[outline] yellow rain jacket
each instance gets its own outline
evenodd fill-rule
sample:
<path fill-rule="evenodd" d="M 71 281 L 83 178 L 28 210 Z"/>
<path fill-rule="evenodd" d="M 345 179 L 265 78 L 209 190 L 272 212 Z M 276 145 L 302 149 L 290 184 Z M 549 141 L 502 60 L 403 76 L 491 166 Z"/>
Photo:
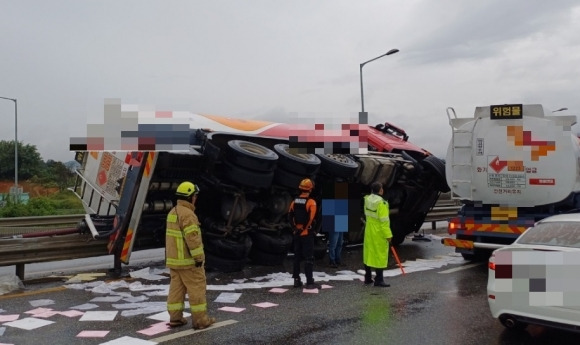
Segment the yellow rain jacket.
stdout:
<path fill-rule="evenodd" d="M 203 263 L 205 259 L 199 221 L 195 213 L 195 206 L 190 202 L 183 200 L 177 200 L 177 204 L 169 213 L 167 217 L 166 240 L 166 267 L 174 269 L 181 269 L 194 267 L 196 262 Z"/>
<path fill-rule="evenodd" d="M 386 268 L 388 263 L 388 254 L 389 244 L 387 239 L 392 238 L 392 233 L 390 228 L 389 209 L 389 204 L 380 195 L 374 194 L 364 196 L 364 211 L 366 219 L 364 236 L 363 257 L 363 263 L 370 267 L 382 269 Z"/>

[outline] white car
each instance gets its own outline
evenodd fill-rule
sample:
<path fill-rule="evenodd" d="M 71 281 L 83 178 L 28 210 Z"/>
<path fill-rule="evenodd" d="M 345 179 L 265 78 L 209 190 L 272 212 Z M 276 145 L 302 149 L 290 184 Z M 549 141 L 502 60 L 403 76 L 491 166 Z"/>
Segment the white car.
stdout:
<path fill-rule="evenodd" d="M 523 329 L 529 324 L 534 324 L 580 332 L 580 214 L 566 214 L 545 218 L 526 230 L 513 244 L 494 251 L 489 259 L 488 294 L 488 300 L 492 316 L 499 319 L 502 324 L 509 329 Z"/>

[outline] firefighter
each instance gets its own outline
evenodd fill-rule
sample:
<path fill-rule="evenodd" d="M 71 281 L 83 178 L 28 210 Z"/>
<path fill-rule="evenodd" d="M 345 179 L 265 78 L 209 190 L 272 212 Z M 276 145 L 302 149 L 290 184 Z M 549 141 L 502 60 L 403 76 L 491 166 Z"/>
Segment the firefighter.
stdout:
<path fill-rule="evenodd" d="M 186 324 L 187 320 L 183 316 L 185 295 L 187 291 L 189 298 L 193 329 L 204 329 L 216 322 L 215 318 L 208 317 L 206 301 L 206 279 L 204 266 L 205 260 L 199 221 L 195 213 L 195 204 L 199 191 L 198 186 L 190 182 L 182 182 L 176 190 L 177 204 L 169 213 L 167 217 L 166 240 L 166 265 L 170 270 L 170 283 L 167 301 L 167 309 L 170 316 L 169 327 L 178 327 Z"/>
<path fill-rule="evenodd" d="M 390 285 L 384 282 L 383 271 L 387 267 L 388 259 L 388 251 L 392 235 L 390 227 L 389 210 L 389 203 L 383 199 L 383 188 L 382 184 L 378 182 L 374 182 L 371 186 L 371 194 L 364 197 L 364 211 L 366 219 L 365 225 L 363 251 L 363 259 L 365 270 L 365 284 L 372 284 L 374 281 L 374 286 L 381 287 L 389 287 Z M 376 276 L 373 282 L 371 268 L 375 268 Z"/>
<path fill-rule="evenodd" d="M 294 239 L 294 252 L 293 269 L 294 287 L 301 287 L 303 284 L 300 277 L 300 262 L 304 259 L 304 268 L 306 279 L 306 289 L 317 289 L 321 287 L 314 283 L 313 275 L 314 257 L 314 245 L 315 233 L 313 229 L 313 225 L 317 210 L 317 204 L 315 200 L 309 196 L 314 188 L 314 183 L 310 178 L 304 178 L 299 185 L 300 194 L 292 202 L 289 209 L 289 220 L 293 229 Z"/>

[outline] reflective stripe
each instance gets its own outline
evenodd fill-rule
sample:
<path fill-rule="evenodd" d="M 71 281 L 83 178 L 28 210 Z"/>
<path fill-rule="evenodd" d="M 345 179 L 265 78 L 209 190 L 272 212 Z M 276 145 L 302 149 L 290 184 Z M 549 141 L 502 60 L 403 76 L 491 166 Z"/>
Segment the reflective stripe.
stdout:
<path fill-rule="evenodd" d="M 183 233 L 181 231 L 177 230 L 166 229 L 166 235 L 169 236 L 178 238 L 182 238 L 183 237 Z"/>
<path fill-rule="evenodd" d="M 166 260 L 166 264 L 178 266 L 181 266 L 194 265 L 195 262 L 193 258 L 181 259 L 167 258 Z"/>
<path fill-rule="evenodd" d="M 190 251 L 190 255 L 193 257 L 198 256 L 196 255 L 204 254 L 204 252 L 203 245 L 191 250 Z"/>
<path fill-rule="evenodd" d="M 176 243 L 177 254 L 177 258 L 179 259 L 183 259 L 185 258 L 184 247 L 184 239 L 182 238 L 175 238 Z"/>
<path fill-rule="evenodd" d="M 385 221 L 389 221 L 389 219 L 390 221 L 389 216 L 385 216 L 387 217 L 383 217 L 379 219 L 380 221 L 384 222 Z"/>
<path fill-rule="evenodd" d="M 183 231 L 186 235 L 192 232 L 194 232 L 199 233 L 200 229 L 200 227 L 198 225 L 194 224 L 185 228 Z"/>
<path fill-rule="evenodd" d="M 178 219 L 176 214 L 169 214 L 167 217 L 167 222 L 176 223 Z"/>
<path fill-rule="evenodd" d="M 372 211 L 365 209 L 365 216 L 371 217 L 372 218 L 379 219 L 377 214 L 376 211 Z"/>
<path fill-rule="evenodd" d="M 184 303 L 182 302 L 178 303 L 167 303 L 167 310 L 170 311 L 183 311 L 184 309 Z"/>
<path fill-rule="evenodd" d="M 190 306 L 191 311 L 194 312 L 199 312 L 206 311 L 207 309 L 206 303 L 202 303 L 204 304 L 201 304 Z"/>

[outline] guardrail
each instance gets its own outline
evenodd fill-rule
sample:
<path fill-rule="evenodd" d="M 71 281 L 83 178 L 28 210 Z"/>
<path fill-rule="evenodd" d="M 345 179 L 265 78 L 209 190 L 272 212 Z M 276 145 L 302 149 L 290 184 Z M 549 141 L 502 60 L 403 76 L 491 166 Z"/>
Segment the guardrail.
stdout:
<path fill-rule="evenodd" d="M 82 258 L 107 255 L 107 240 L 94 240 L 90 234 L 70 234 L 55 236 L 45 236 L 33 238 L 21 238 L 33 233 L 38 232 L 51 231 L 57 228 L 74 228 L 84 217 L 83 213 L 78 215 L 31 217 L 5 218 L 0 219 L 0 239 L 0 256 L 0 266 L 16 265 L 16 275 L 23 281 L 25 264 Z M 445 221 L 456 215 L 461 206 L 451 199 L 441 198 L 427 215 L 425 222 L 432 222 L 432 229 L 436 229 L 436 222 Z"/>

